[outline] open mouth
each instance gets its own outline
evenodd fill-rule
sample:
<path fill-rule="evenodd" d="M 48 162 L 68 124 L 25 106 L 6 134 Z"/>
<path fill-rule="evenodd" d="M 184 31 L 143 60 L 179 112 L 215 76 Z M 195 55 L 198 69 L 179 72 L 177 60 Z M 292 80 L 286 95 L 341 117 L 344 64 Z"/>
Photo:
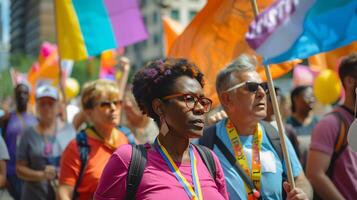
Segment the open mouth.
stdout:
<path fill-rule="evenodd" d="M 258 107 L 265 107 L 265 103 L 259 103 L 255 105 Z"/>
<path fill-rule="evenodd" d="M 192 120 L 191 119 L 190 124 L 192 124 L 195 129 L 203 129 L 204 125 L 204 121 L 201 119 L 195 119 L 197 120 Z"/>

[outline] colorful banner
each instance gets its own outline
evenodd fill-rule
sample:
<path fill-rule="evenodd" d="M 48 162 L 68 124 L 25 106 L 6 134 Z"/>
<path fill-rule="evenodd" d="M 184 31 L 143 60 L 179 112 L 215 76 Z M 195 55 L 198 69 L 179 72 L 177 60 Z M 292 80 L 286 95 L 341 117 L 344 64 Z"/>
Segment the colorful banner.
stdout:
<path fill-rule="evenodd" d="M 117 72 L 116 67 L 117 63 L 118 63 L 116 59 L 117 58 L 117 54 L 116 50 L 108 50 L 101 53 L 101 64 L 100 68 L 99 77 L 101 79 L 115 80 L 116 70 Z"/>
<path fill-rule="evenodd" d="M 278 63 L 297 58 L 303 59 L 315 54 L 335 49 L 357 40 L 357 0 L 279 0 L 268 9 L 261 13 L 257 18 L 250 26 L 249 32 L 245 35 L 249 45 L 265 58 L 264 63 L 268 64 L 273 63 Z"/>
<path fill-rule="evenodd" d="M 30 102 L 34 104 L 34 93 L 37 87 L 45 84 L 49 84 L 57 87 L 59 83 L 59 77 L 60 79 L 59 72 L 60 72 L 59 61 L 57 46 L 48 42 L 44 42 L 40 48 L 38 59 L 31 67 L 28 72 L 27 78 L 28 82 L 32 89 L 31 94 Z M 74 64 L 72 60 L 61 60 L 61 69 L 62 73 L 61 77 L 63 85 L 66 79 L 71 75 L 72 69 Z"/>
<path fill-rule="evenodd" d="M 209 0 L 204 8 L 197 14 L 193 20 L 184 31 L 177 39 L 174 43 L 169 54 L 170 57 L 180 57 L 186 58 L 196 63 L 201 70 L 205 74 L 207 81 L 206 80 L 205 92 L 213 101 L 215 106 L 219 102 L 216 93 L 215 86 L 215 82 L 217 74 L 220 70 L 241 54 L 246 53 L 255 55 L 255 53 L 248 45 L 245 40 L 245 34 L 248 30 L 249 24 L 254 18 L 250 0 Z M 281 65 L 272 65 L 271 70 L 273 77 L 276 78 L 289 72 L 295 64 L 286 63 Z M 274 0 L 259 1 L 259 9 L 267 8 Z M 259 67 L 258 71 L 264 80 L 265 76 L 263 67 Z"/>
<path fill-rule="evenodd" d="M 85 0 L 55 0 L 56 12 L 56 20 L 57 38 L 60 55 L 62 59 L 66 59 L 81 60 L 101 53 L 102 51 L 126 46 L 146 39 L 148 35 L 142 20 L 142 17 L 139 8 L 139 4 L 137 0 L 93 0 L 89 2 Z"/>

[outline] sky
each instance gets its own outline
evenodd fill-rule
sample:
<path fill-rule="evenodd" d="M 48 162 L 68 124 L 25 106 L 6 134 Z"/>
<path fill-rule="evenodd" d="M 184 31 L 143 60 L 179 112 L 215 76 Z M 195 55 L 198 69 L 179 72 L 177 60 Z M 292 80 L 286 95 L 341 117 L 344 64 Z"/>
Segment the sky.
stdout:
<path fill-rule="evenodd" d="M 4 31 L 3 38 L 2 38 L 4 42 L 8 42 L 9 40 L 9 8 L 10 10 L 9 5 L 9 0 L 0 0 L 0 1 L 2 5 L 1 10 L 2 8 L 1 13 L 2 16 L 1 17 L 4 21 L 4 26 L 3 24 Z"/>

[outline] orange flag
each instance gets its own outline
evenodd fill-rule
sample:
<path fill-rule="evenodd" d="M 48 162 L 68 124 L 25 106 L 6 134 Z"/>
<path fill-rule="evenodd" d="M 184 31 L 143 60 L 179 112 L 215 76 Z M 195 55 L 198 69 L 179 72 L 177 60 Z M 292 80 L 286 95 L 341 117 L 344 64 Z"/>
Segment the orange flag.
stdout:
<path fill-rule="evenodd" d="M 208 0 L 206 5 L 197 15 L 175 42 L 169 53 L 169 57 L 181 57 L 189 59 L 198 65 L 206 77 L 205 93 L 214 101 L 214 105 L 217 105 L 218 99 L 215 89 L 215 81 L 218 71 L 242 53 L 254 54 L 254 52 L 248 45 L 245 40 L 245 34 L 248 30 L 249 24 L 254 18 L 250 0 Z M 295 63 L 284 63 L 286 64 L 271 65 L 270 68 L 274 79 L 289 72 Z M 258 1 L 260 11 L 272 4 L 273 0 Z M 264 80 L 265 78 L 264 69 L 259 66 L 258 71 L 261 75 Z"/>
<path fill-rule="evenodd" d="M 57 47 L 51 48 L 53 47 L 45 43 L 41 46 L 38 61 L 34 63 L 28 72 L 28 81 L 33 89 L 32 90 L 30 99 L 30 103 L 33 104 L 34 102 L 34 96 L 35 90 L 37 86 L 45 83 L 47 84 L 51 84 L 55 86 L 58 84 L 59 78 L 58 55 Z"/>
<path fill-rule="evenodd" d="M 355 42 L 349 45 L 324 53 L 318 54 L 314 56 L 312 56 L 308 59 L 309 63 L 311 69 L 315 71 L 321 71 L 325 69 L 330 69 L 336 71 L 338 70 L 338 67 L 340 62 L 343 57 L 357 51 L 357 42 Z"/>
<path fill-rule="evenodd" d="M 184 28 L 176 21 L 168 17 L 163 17 L 163 23 L 164 41 L 165 51 L 165 55 L 168 55 L 168 53 L 177 37 L 183 32 Z"/>

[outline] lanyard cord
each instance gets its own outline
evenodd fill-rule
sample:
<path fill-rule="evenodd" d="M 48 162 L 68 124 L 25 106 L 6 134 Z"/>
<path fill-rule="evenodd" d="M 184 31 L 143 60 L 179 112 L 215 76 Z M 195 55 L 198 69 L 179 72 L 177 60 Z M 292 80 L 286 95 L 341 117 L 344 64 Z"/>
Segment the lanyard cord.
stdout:
<path fill-rule="evenodd" d="M 203 200 L 200 182 L 199 181 L 197 169 L 197 161 L 195 155 L 194 157 L 193 148 L 191 144 L 189 147 L 190 161 L 191 167 L 192 179 L 194 190 L 187 180 L 182 174 L 173 160 L 169 154 L 166 149 L 160 142 L 158 138 L 156 138 L 155 143 L 157 145 L 155 145 L 158 151 L 165 161 L 168 166 L 184 189 L 189 197 L 194 200 Z"/>

